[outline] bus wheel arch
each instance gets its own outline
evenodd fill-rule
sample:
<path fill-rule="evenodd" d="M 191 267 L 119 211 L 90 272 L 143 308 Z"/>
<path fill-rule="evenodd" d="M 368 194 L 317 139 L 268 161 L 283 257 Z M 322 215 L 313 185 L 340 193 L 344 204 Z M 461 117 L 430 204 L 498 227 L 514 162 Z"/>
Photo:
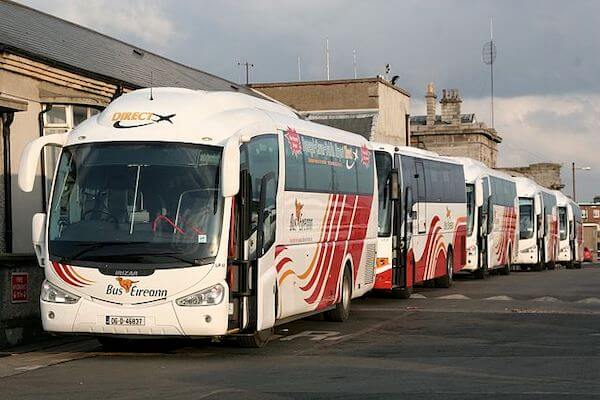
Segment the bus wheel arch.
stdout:
<path fill-rule="evenodd" d="M 446 254 L 446 271 L 445 275 L 441 277 L 434 280 L 436 287 L 444 288 L 448 288 L 452 286 L 454 270 L 454 261 L 453 256 L 454 258 L 453 248 L 451 244 L 448 247 Z"/>
<path fill-rule="evenodd" d="M 336 322 L 342 322 L 348 319 L 350 311 L 350 305 L 352 297 L 353 287 L 353 282 L 352 265 L 350 260 L 346 259 L 344 266 L 340 290 L 340 301 L 335 304 L 334 308 L 324 313 L 325 320 Z"/>

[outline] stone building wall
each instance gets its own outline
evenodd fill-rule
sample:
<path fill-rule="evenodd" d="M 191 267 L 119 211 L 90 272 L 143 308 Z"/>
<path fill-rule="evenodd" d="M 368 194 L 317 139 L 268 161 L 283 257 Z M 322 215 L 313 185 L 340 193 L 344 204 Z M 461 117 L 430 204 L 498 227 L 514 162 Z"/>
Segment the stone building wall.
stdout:
<path fill-rule="evenodd" d="M 560 190 L 564 187 L 564 185 L 561 180 L 561 164 L 555 163 L 535 163 L 525 167 L 510 167 L 496 168 L 514 176 L 524 176 L 534 181 L 538 184 L 549 189 Z"/>

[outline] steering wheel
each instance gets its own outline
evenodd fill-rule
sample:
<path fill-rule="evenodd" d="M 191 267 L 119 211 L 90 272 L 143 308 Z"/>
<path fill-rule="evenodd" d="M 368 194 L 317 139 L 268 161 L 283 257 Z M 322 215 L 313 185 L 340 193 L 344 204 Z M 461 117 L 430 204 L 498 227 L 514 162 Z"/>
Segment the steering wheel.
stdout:
<path fill-rule="evenodd" d="M 107 217 L 107 222 L 111 221 L 112 219 L 116 226 L 118 226 L 118 219 L 112 214 L 109 211 L 101 209 L 90 209 L 83 213 L 82 218 L 82 220 L 85 220 L 88 215 L 93 213 L 97 213 L 106 215 L 108 218 Z"/>

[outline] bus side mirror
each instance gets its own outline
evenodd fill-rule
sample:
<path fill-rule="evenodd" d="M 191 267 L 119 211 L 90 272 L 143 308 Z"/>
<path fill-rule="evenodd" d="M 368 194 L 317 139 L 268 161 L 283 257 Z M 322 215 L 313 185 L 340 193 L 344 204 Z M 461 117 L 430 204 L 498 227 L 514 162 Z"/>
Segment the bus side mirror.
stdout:
<path fill-rule="evenodd" d="M 240 156 L 239 141 L 237 137 L 231 137 L 227 142 L 223 150 L 221 166 L 221 191 L 223 197 L 232 197 L 237 195 L 239 191 L 240 163 Z"/>
<path fill-rule="evenodd" d="M 482 182 L 478 181 L 477 180 L 474 186 L 475 188 L 475 206 L 480 208 L 483 204 L 483 191 Z"/>
<path fill-rule="evenodd" d="M 32 219 L 32 241 L 35 253 L 37 257 L 39 266 L 44 268 L 45 262 L 44 256 L 45 252 L 45 243 L 46 221 L 46 213 L 35 213 Z"/>
<path fill-rule="evenodd" d="M 391 200 L 398 200 L 400 199 L 399 190 L 399 177 L 398 170 L 394 168 L 391 172 L 390 177 L 390 194 Z"/>
<path fill-rule="evenodd" d="M 21 157 L 18 175 L 18 183 L 21 190 L 25 192 L 32 192 L 36 176 L 42 149 L 48 145 L 63 147 L 68 138 L 68 133 L 63 133 L 61 134 L 51 134 L 40 137 L 34 140 L 27 145 L 23 151 Z"/>

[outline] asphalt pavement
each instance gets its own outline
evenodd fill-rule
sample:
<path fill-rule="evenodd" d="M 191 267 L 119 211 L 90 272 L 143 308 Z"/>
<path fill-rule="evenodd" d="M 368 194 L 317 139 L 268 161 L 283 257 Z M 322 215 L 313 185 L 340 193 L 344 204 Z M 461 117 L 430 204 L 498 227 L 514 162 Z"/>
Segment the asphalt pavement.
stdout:
<path fill-rule="evenodd" d="M 206 341 L 149 341 L 122 352 L 107 352 L 93 339 L 57 339 L 35 347 L 17 349 L 0 356 L 0 399 L 72 399 L 87 398 L 126 399 L 136 398 L 157 399 L 368 399 L 388 398 L 433 399 L 600 399 L 600 266 L 588 264 L 583 269 L 534 272 L 514 272 L 508 276 L 491 276 L 481 282 L 467 275 L 458 277 L 451 289 L 420 288 L 409 301 L 371 295 L 353 302 L 350 320 L 343 323 L 325 322 L 316 317 L 280 326 L 268 346 L 261 349 L 242 349 L 231 344 Z"/>

